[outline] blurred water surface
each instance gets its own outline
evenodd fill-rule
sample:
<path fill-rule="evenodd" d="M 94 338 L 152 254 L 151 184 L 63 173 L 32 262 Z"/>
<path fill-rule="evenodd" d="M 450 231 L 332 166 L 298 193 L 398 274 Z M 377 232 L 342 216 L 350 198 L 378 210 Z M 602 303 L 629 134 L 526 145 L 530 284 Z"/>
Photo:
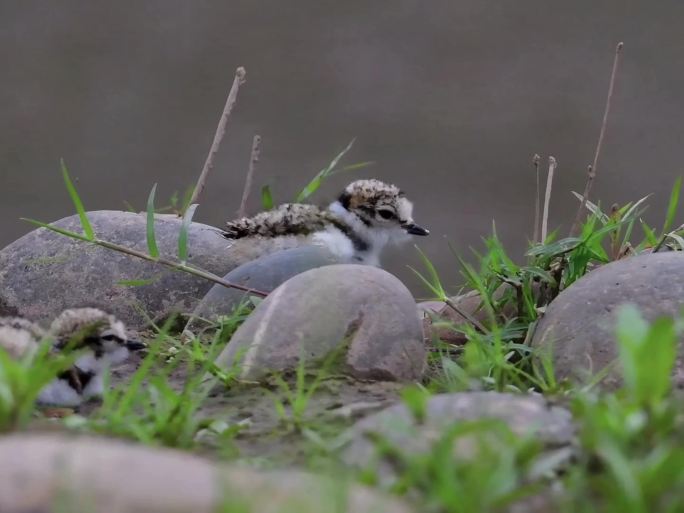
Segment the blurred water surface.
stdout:
<path fill-rule="evenodd" d="M 370 176 L 398 183 L 416 203 L 415 219 L 432 230 L 431 237 L 417 240 L 454 288 L 460 281 L 447 241 L 465 255 L 495 223 L 501 239 L 519 256 L 532 232 L 534 177 L 530 163 L 532 154 L 553 155 L 559 160 L 550 224 L 568 231 L 576 207 L 569 190 L 581 190 L 599 130 L 615 43 L 625 41 L 625 51 L 594 192 L 606 205 L 655 193 L 649 217 L 661 221 L 671 183 L 680 172 L 684 103 L 684 3 L 676 0 L 645 1 L 477 0 L 312 1 L 284 2 L 278 0 L 89 2 L 73 0 L 50 2 L 0 0 L 0 246 L 10 242 L 31 228 L 17 220 L 22 215 L 50 221 L 73 213 L 57 167 L 61 156 L 67 161 L 88 209 L 122 208 L 126 200 L 141 210 L 151 185 L 158 181 L 160 201 L 193 184 L 205 158 L 236 67 L 245 66 L 248 74 L 196 219 L 217 226 L 236 214 L 254 133 L 262 134 L 264 144 L 255 185 L 271 184 L 278 201 L 286 201 L 355 136 L 356 143 L 346 162 L 374 160 L 375 167 L 329 181 L 314 199 L 327 202 L 352 178 Z M 424 292 L 405 266 L 419 264 L 411 247 L 393 253 L 386 264 L 419 294 Z"/>

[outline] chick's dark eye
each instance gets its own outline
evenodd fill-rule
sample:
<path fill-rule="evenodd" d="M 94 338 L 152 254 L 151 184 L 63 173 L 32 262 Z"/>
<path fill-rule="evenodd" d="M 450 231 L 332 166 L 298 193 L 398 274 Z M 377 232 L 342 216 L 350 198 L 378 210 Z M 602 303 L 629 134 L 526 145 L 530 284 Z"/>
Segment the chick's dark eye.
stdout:
<path fill-rule="evenodd" d="M 121 341 L 121 339 L 115 335 L 111 334 L 103 336 L 102 335 L 101 339 L 107 341 Z"/>
<path fill-rule="evenodd" d="M 383 209 L 378 211 L 379 215 L 384 219 L 390 219 L 394 217 L 394 213 L 391 210 Z"/>

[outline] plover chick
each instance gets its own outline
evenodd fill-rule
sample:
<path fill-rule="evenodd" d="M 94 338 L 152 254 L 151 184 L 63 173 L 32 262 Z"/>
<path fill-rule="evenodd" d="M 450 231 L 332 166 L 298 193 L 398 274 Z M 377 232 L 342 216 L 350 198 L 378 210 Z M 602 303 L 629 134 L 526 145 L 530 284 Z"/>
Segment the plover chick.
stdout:
<path fill-rule="evenodd" d="M 41 340 L 52 340 L 52 351 L 77 351 L 82 353 L 71 367 L 60 374 L 39 393 L 38 402 L 42 404 L 60 406 L 77 406 L 89 398 L 100 397 L 103 392 L 103 380 L 105 371 L 110 367 L 124 362 L 132 351 L 142 349 L 144 344 L 128 338 L 124 324 L 113 316 L 94 308 L 78 308 L 66 310 L 56 318 L 46 332 L 32 322 L 19 318 L 0 318 L 0 345 L 8 352 L 11 357 L 18 358 L 30 351 L 36 350 Z"/>
<path fill-rule="evenodd" d="M 38 344 L 46 335 L 45 331 L 37 324 L 20 317 L 0 317 L 0 345 L 8 354 L 11 358 L 18 359 L 30 352 L 38 349 Z"/>
<path fill-rule="evenodd" d="M 413 205 L 398 187 L 373 179 L 355 181 L 348 185 L 336 200 L 325 209 L 306 204 L 284 204 L 270 211 L 263 212 L 249 218 L 242 218 L 227 223 L 227 228 L 223 235 L 231 240 L 252 237 L 277 239 L 282 238 L 297 238 L 303 244 L 316 244 L 325 246 L 341 260 L 378 266 L 382 250 L 389 244 L 408 240 L 410 235 L 427 236 L 429 231 L 415 223 L 412 216 Z"/>

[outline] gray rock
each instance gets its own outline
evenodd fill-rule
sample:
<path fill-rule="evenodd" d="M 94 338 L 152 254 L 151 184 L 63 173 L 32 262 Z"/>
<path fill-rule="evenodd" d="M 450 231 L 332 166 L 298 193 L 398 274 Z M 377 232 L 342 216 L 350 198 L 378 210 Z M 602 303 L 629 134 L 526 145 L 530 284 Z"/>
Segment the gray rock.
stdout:
<path fill-rule="evenodd" d="M 146 324 L 145 314 L 152 318 L 163 317 L 174 311 L 190 312 L 211 287 L 211 282 L 146 261 L 68 238 L 41 228 L 29 233 L 0 251 L 0 315 L 22 315 L 34 320 L 50 320 L 65 308 L 87 306 L 99 307 L 116 315 L 133 328 Z M 220 276 L 224 275 L 241 264 L 283 247 L 269 246 L 256 241 L 229 241 L 219 235 L 216 228 L 194 222 L 190 227 L 188 241 L 189 263 Z M 146 215 L 116 211 L 95 211 L 87 213 L 97 237 L 146 252 Z M 157 242 L 161 256 L 173 257 L 177 256 L 177 244 L 180 222 L 176 216 L 160 215 L 154 220 Z M 78 216 L 70 216 L 53 224 L 74 231 L 81 232 Z M 152 283 L 135 287 L 118 285 L 119 280 L 153 279 Z"/>
<path fill-rule="evenodd" d="M 646 319 L 653 320 L 660 316 L 679 316 L 684 305 L 684 254 L 680 252 L 665 252 L 631 257 L 608 264 L 593 271 L 562 292 L 548 307 L 544 316 L 540 322 L 532 341 L 534 347 L 551 351 L 557 377 L 585 382 L 618 357 L 618 350 L 614 334 L 616 321 L 615 312 L 618 306 L 627 303 L 635 304 Z M 678 386 L 684 386 L 684 344 L 681 344 L 674 377 Z M 621 383 L 620 370 L 616 365 L 600 385 L 607 389 L 615 388 Z"/>
<path fill-rule="evenodd" d="M 410 509 L 402 503 L 362 487 L 295 471 L 265 472 L 216 464 L 188 453 L 164 449 L 156 449 L 103 438 L 74 437 L 52 434 L 19 434 L 0 438 L 0 510 L 4 513 L 51 512 L 91 513 L 215 513 L 225 504 L 234 507 L 231 511 L 270 513 L 288 512 L 319 513 L 344 511 L 363 513 L 408 513 Z"/>
<path fill-rule="evenodd" d="M 531 395 L 527 396 L 493 392 L 464 392 L 434 395 L 427 400 L 423 417 L 418 420 L 405 404 L 399 403 L 359 421 L 343 435 L 342 439 L 347 442 L 342 454 L 344 461 L 354 466 L 363 467 L 375 465 L 382 481 L 391 482 L 396 472 L 390 460 L 379 459 L 373 439 L 379 437 L 404 453 L 415 455 L 428 452 L 431 446 L 451 427 L 462 422 L 489 419 L 501 420 L 518 436 L 534 436 L 550 451 L 538 468 L 549 462 L 548 468 L 567 461 L 573 452 L 568 448 L 574 438 L 575 431 L 570 412 L 560 407 L 550 405 L 541 395 Z M 454 457 L 473 457 L 474 446 L 470 437 L 459 439 L 454 448 Z"/>
<path fill-rule="evenodd" d="M 230 271 L 224 278 L 227 281 L 265 292 L 270 292 L 290 278 L 307 270 L 333 264 L 340 263 L 335 256 L 324 247 L 314 246 L 305 246 L 276 252 L 246 263 Z M 193 317 L 185 328 L 192 332 L 197 332 L 205 323 L 200 319 L 213 320 L 218 316 L 230 314 L 237 305 L 246 298 L 246 294 L 240 290 L 227 288 L 217 284 L 213 286 L 200 302 L 193 313 Z"/>
<path fill-rule="evenodd" d="M 323 267 L 307 271 L 292 278 L 276 289 L 259 305 L 235 334 L 216 362 L 219 366 L 232 370 L 237 365 L 241 366 L 241 378 L 249 380 L 259 380 L 273 371 L 294 370 L 302 355 L 308 360 L 320 361 L 339 350 L 336 361 L 342 364 L 336 370 L 363 379 L 410 381 L 420 379 L 425 363 L 425 350 L 422 338 L 422 329 L 414 299 L 406 288 L 396 277 L 378 268 L 351 264 L 343 264 Z"/>

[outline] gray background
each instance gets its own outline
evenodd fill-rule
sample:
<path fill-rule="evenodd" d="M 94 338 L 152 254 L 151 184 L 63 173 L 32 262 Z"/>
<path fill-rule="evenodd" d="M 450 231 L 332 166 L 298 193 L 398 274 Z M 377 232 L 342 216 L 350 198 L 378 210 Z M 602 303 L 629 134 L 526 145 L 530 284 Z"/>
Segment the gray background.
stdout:
<path fill-rule="evenodd" d="M 74 212 L 58 172 L 59 157 L 65 157 L 88 209 L 122 208 L 125 199 L 141 210 L 151 185 L 158 181 L 160 202 L 193 184 L 201 169 L 237 65 L 246 66 L 248 75 L 196 219 L 217 226 L 235 214 L 241 193 L 253 134 L 263 135 L 263 151 L 255 185 L 270 183 L 279 201 L 286 201 L 355 136 L 358 140 L 347 161 L 375 160 L 374 168 L 330 180 L 314 199 L 328 202 L 351 178 L 372 176 L 399 184 L 416 203 L 415 219 L 432 230 L 432 237 L 417 240 L 454 287 L 460 280 L 446 241 L 465 254 L 489 232 L 494 219 L 501 237 L 518 257 L 532 233 L 534 178 L 530 163 L 532 154 L 553 155 L 559 160 L 550 224 L 567 232 L 576 208 L 569 190 L 582 190 L 586 166 L 592 159 L 601 120 L 615 43 L 624 40 L 625 50 L 594 195 L 607 205 L 655 193 L 649 217 L 661 223 L 670 187 L 680 172 L 684 98 L 684 3 L 676 0 L 655 2 L 575 0 L 345 1 L 91 1 L 40 2 L 0 0 L 0 246 L 30 230 L 18 217 L 54 220 Z M 405 265 L 418 263 L 411 246 L 389 258 L 388 267 L 421 292 Z"/>

